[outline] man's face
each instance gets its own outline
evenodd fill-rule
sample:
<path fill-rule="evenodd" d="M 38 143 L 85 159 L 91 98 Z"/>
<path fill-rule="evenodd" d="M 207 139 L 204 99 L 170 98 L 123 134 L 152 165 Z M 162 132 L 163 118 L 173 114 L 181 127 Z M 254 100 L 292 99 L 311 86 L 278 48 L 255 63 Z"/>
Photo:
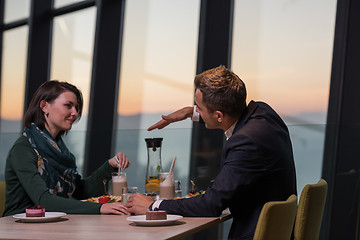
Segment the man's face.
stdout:
<path fill-rule="evenodd" d="M 200 115 L 203 120 L 204 120 L 206 128 L 211 129 L 219 128 L 217 118 L 217 116 L 215 112 L 210 112 L 206 106 L 203 102 L 203 95 L 201 91 L 197 89 L 195 94 L 195 98 L 196 110 Z"/>

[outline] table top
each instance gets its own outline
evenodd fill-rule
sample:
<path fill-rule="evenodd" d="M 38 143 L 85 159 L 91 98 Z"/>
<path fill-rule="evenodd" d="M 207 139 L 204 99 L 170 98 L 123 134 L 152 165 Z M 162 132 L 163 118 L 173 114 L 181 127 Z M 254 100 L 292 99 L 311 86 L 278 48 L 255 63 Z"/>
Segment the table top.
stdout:
<path fill-rule="evenodd" d="M 25 223 L 11 216 L 0 218 L 0 239 L 87 239 L 85 240 L 94 239 L 100 240 L 107 239 L 138 239 L 180 239 L 230 219 L 231 215 L 228 211 L 224 211 L 222 215 L 218 217 L 185 217 L 176 222 L 172 225 L 166 226 L 139 226 L 125 219 L 130 216 L 110 215 L 85 215 L 69 214 L 59 219 L 55 222 L 37 223 Z"/>

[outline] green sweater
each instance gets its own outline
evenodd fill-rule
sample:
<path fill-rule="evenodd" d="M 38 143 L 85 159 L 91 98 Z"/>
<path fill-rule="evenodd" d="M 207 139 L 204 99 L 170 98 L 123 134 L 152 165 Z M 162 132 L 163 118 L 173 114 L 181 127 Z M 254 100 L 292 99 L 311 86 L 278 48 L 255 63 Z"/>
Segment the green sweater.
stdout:
<path fill-rule="evenodd" d="M 75 190 L 71 199 L 56 196 L 50 193 L 44 181 L 38 172 L 37 159 L 37 155 L 31 146 L 27 138 L 22 135 L 14 144 L 9 152 L 7 157 L 5 170 L 6 188 L 6 202 L 4 216 L 25 212 L 25 209 L 37 205 L 44 207 L 47 212 L 63 212 L 71 214 L 100 214 L 100 208 L 102 204 L 89 202 L 78 201 L 92 197 L 103 188 L 103 179 L 110 180 L 111 174 L 114 170 L 107 161 L 88 178 L 82 179 L 79 175 L 75 183 Z"/>

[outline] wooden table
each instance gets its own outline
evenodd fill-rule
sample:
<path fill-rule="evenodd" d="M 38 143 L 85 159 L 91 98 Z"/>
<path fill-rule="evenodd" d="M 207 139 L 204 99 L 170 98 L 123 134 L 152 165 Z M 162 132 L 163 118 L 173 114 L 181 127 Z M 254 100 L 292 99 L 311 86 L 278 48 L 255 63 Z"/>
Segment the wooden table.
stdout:
<path fill-rule="evenodd" d="M 165 239 L 180 239 L 225 221 L 231 218 L 230 212 L 225 212 L 219 217 L 185 217 L 178 221 L 174 225 L 168 226 L 138 226 L 133 223 L 126 220 L 128 216 L 110 215 L 79 215 L 73 214 L 64 216 L 58 222 L 38 223 L 23 223 L 11 216 L 0 218 L 0 239 L 82 239 L 86 240 L 93 239 L 99 240 L 112 239 L 127 239 L 131 240 L 138 239 L 150 239 L 154 240 Z"/>

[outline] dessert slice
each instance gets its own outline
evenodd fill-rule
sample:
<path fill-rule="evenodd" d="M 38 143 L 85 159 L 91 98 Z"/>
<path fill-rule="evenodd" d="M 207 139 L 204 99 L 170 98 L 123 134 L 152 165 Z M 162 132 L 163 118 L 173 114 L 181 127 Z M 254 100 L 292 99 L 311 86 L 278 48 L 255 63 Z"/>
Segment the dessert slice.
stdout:
<path fill-rule="evenodd" d="M 45 217 L 45 208 L 43 208 L 39 205 L 37 206 L 35 206 L 31 208 L 27 208 L 26 211 L 26 217 Z"/>
<path fill-rule="evenodd" d="M 157 210 L 159 211 L 147 211 L 146 214 L 146 220 L 166 220 L 167 218 L 167 212 L 162 210 Z"/>

